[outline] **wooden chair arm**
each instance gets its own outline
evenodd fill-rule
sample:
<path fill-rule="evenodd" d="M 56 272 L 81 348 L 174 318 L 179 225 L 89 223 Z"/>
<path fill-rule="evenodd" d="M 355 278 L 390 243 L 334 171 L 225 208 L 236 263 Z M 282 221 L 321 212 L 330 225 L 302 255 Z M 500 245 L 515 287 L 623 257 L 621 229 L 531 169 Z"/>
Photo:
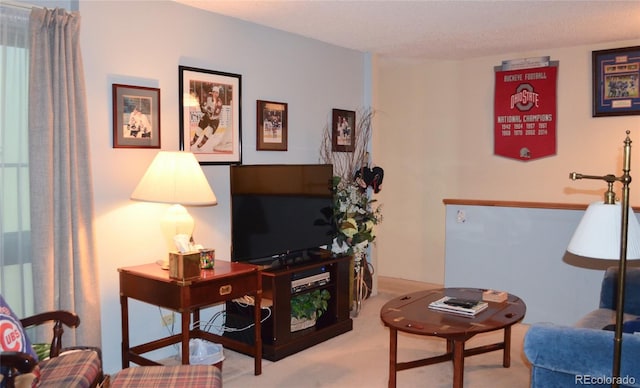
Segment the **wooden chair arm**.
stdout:
<path fill-rule="evenodd" d="M 74 328 L 80 325 L 80 318 L 75 314 L 71 312 L 62 310 L 55 311 L 45 312 L 21 319 L 21 322 L 24 328 L 35 325 L 39 325 L 51 321 L 59 321 L 69 327 Z"/>
<path fill-rule="evenodd" d="M 21 319 L 21 323 L 25 328 L 30 326 L 39 325 L 52 321 L 54 322 L 53 330 L 53 334 L 50 351 L 50 357 L 57 357 L 60 353 L 62 346 L 62 336 L 64 332 L 63 324 L 69 327 L 74 328 L 79 326 L 80 322 L 79 316 L 71 312 L 62 310 L 46 312 Z"/>
<path fill-rule="evenodd" d="M 33 357 L 26 353 L 9 351 L 10 352 L 0 352 L 0 364 L 4 367 L 8 367 L 16 370 L 21 374 L 25 373 L 29 373 L 33 371 L 37 364 L 37 361 Z"/>

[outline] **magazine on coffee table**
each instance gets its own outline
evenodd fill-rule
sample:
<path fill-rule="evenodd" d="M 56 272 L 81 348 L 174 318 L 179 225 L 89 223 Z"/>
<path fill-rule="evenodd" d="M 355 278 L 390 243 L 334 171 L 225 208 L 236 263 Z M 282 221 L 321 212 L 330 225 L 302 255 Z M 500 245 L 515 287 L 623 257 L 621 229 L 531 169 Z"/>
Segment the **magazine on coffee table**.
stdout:
<path fill-rule="evenodd" d="M 474 316 L 488 307 L 488 303 L 484 301 L 471 299 L 459 298 L 448 296 L 444 297 L 431 303 L 427 306 L 431 309 L 439 311 L 453 313 L 468 316 Z"/>

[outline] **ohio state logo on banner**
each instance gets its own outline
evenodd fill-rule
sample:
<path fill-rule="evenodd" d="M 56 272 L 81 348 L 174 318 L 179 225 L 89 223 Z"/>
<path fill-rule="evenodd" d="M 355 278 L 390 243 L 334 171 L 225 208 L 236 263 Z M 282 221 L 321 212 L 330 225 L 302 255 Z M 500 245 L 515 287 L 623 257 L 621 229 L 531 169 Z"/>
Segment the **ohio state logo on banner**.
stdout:
<path fill-rule="evenodd" d="M 501 71 L 496 71 L 495 93 L 494 144 L 494 154 L 523 161 L 528 161 L 556 154 L 556 94 L 557 66 L 540 67 Z"/>

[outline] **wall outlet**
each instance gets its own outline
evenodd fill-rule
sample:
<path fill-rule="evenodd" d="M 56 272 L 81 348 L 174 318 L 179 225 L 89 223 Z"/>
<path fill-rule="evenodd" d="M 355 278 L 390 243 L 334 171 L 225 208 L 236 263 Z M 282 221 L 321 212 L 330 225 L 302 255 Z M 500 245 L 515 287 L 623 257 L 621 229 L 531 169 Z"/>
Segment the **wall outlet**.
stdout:
<path fill-rule="evenodd" d="M 175 316 L 175 314 L 176 313 L 172 312 L 171 313 L 163 315 L 162 314 L 161 321 L 163 322 L 161 322 L 163 326 L 170 326 L 174 324 Z"/>

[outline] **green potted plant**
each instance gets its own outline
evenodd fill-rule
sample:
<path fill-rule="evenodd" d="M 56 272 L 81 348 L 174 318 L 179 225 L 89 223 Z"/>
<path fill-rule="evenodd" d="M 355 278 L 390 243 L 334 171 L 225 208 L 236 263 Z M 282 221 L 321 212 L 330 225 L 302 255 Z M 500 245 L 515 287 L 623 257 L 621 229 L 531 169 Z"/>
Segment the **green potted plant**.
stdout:
<path fill-rule="evenodd" d="M 291 330 L 292 332 L 304 329 L 315 325 L 316 320 L 328 309 L 328 301 L 331 297 L 329 292 L 325 289 L 299 294 L 291 298 Z"/>

